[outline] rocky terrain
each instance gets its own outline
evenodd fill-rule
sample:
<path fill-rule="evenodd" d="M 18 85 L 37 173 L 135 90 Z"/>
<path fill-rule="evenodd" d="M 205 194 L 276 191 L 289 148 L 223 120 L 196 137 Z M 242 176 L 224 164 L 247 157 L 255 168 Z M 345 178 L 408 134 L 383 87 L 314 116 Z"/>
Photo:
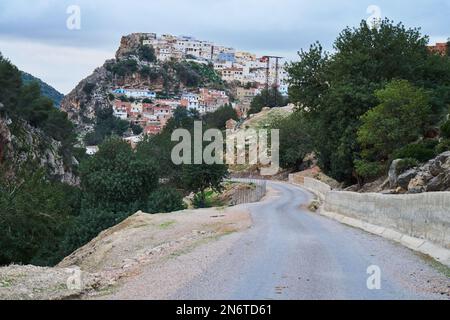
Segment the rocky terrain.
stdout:
<path fill-rule="evenodd" d="M 108 94 L 110 90 L 119 86 L 124 85 L 128 87 L 149 87 L 152 83 L 147 79 L 142 79 L 137 71 L 135 72 L 118 77 L 107 67 L 130 57 L 131 53 L 136 52 L 138 46 L 142 37 L 145 38 L 145 34 L 133 34 L 131 35 L 122 37 L 121 43 L 116 55 L 116 59 L 107 60 L 104 65 L 95 69 L 91 75 L 84 79 L 65 97 L 61 103 L 61 109 L 65 111 L 69 115 L 69 119 L 77 126 L 78 132 L 85 133 L 92 130 L 95 122 L 95 112 L 97 108 L 103 109 L 112 105 L 108 98 Z M 132 58 L 140 62 L 138 57 L 134 56 Z"/>
<path fill-rule="evenodd" d="M 235 207 L 206 209 L 188 210 L 166 214 L 160 214 L 152 215 L 139 212 L 117 225 L 103 232 L 90 242 L 66 258 L 56 268 L 43 268 L 32 266 L 12 266 L 0 268 L 0 299 L 48 299 L 52 300 L 67 299 L 83 296 L 92 297 L 109 293 L 126 278 L 140 272 L 141 268 L 149 265 L 156 266 L 170 260 L 187 253 L 197 247 L 207 243 L 213 242 L 221 237 L 238 231 L 247 229 L 251 224 L 250 216 L 246 210 Z"/>
<path fill-rule="evenodd" d="M 142 41 L 148 38 L 148 33 L 133 33 L 122 38 L 114 59 L 108 60 L 94 71 L 91 75 L 81 81 L 61 102 L 61 109 L 68 113 L 69 117 L 75 124 L 79 133 L 84 134 L 92 130 L 96 118 L 95 113 L 97 109 L 103 109 L 112 106 L 110 99 L 110 91 L 119 87 L 147 89 L 166 94 L 179 93 L 187 87 L 186 74 L 194 74 L 203 86 L 207 87 L 217 85 L 217 79 L 210 79 L 204 75 L 197 74 L 195 70 L 189 68 L 189 64 L 180 65 L 175 62 L 166 62 L 150 61 L 141 55 Z M 185 75 L 179 75 L 182 71 Z"/>
<path fill-rule="evenodd" d="M 393 163 L 389 172 L 389 186 L 391 189 L 396 188 L 401 188 L 397 191 L 403 191 L 409 193 L 416 193 L 442 191 L 450 191 L 450 151 L 447 151 L 430 160 L 425 164 L 421 166 L 412 168 L 398 175 L 396 168 L 400 160 L 395 160 Z"/>
<path fill-rule="evenodd" d="M 0 165 L 6 169 L 6 176 L 10 177 L 16 174 L 22 167 L 32 163 L 45 170 L 48 175 L 60 181 L 73 185 L 79 184 L 79 178 L 73 173 L 73 165 L 77 165 L 77 160 L 73 157 L 69 160 L 65 160 L 61 152 L 61 143 L 51 138 L 40 130 L 20 120 L 12 121 L 9 117 L 0 115 Z M 70 161 L 73 163 L 66 163 Z"/>

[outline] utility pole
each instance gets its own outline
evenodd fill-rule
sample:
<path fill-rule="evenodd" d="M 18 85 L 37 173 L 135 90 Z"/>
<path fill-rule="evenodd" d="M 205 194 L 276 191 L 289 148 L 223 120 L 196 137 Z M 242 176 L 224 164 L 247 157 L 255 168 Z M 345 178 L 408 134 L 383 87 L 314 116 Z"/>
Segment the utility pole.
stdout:
<path fill-rule="evenodd" d="M 275 106 L 278 107 L 278 95 L 277 93 L 279 85 L 278 83 L 279 81 L 279 60 L 283 58 L 284 57 L 274 56 L 265 56 L 262 58 L 266 59 L 267 64 L 266 69 L 266 100 L 266 106 L 270 105 L 269 104 L 269 97 L 270 77 L 270 61 L 271 59 L 275 59 L 275 81 L 273 85 L 275 97 Z"/>

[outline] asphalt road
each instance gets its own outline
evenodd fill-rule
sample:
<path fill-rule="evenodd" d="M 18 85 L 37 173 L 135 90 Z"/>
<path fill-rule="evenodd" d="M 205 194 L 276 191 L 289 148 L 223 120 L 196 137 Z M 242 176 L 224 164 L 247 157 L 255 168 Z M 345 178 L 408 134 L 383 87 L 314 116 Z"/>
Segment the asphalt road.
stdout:
<path fill-rule="evenodd" d="M 310 212 L 305 207 L 313 196 L 298 187 L 287 184 L 271 182 L 268 184 L 279 194 L 270 201 L 249 205 L 254 223 L 252 228 L 241 235 L 239 240 L 226 253 L 204 272 L 192 280 L 171 296 L 172 299 L 255 299 L 259 300 L 272 299 L 449 299 L 450 279 L 430 265 L 427 261 L 408 249 L 380 237 L 341 224 L 337 222 Z M 366 272 L 370 266 L 379 266 L 381 289 L 368 289 L 367 280 L 370 275 Z"/>

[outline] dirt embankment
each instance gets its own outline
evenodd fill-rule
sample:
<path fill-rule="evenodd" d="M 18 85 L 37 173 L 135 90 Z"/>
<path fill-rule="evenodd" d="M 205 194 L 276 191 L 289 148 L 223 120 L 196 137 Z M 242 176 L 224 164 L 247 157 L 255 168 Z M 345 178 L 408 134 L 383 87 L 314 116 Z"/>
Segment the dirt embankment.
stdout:
<path fill-rule="evenodd" d="M 189 252 L 202 244 L 218 239 L 222 236 L 246 229 L 251 226 L 251 219 L 247 210 L 237 207 L 187 210 L 165 214 L 150 215 L 145 213 L 139 212 L 117 225 L 103 232 L 96 238 L 66 258 L 56 268 L 43 268 L 32 266 L 12 266 L 0 268 L 0 299 L 65 299 L 69 298 L 95 295 L 109 290 L 125 278 L 138 274 L 143 267 L 150 264 L 158 265 L 172 258 Z"/>

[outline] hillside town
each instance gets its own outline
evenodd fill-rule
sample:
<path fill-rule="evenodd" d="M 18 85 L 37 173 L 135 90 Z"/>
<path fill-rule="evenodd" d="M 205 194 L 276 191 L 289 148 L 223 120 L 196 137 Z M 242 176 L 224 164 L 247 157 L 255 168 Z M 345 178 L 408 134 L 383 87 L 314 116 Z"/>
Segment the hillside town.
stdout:
<path fill-rule="evenodd" d="M 116 98 L 113 105 L 113 112 L 114 116 L 120 119 L 129 121 L 140 126 L 144 129 L 143 133 L 149 135 L 159 134 L 172 116 L 175 109 L 179 107 L 196 110 L 201 114 L 209 112 L 213 112 L 220 107 L 230 103 L 229 98 L 224 91 L 215 90 L 204 88 L 200 88 L 198 94 L 194 93 L 184 93 L 180 99 L 156 99 L 156 93 L 145 90 L 117 89 L 112 92 Z"/>
<path fill-rule="evenodd" d="M 255 84 L 259 87 L 265 86 L 268 78 L 271 83 L 277 82 L 280 92 L 287 95 L 287 74 L 279 61 L 273 61 L 267 56 L 259 57 L 255 54 L 247 52 L 239 51 L 233 48 L 215 44 L 214 42 L 199 40 L 193 37 L 185 36 L 175 36 L 167 34 L 159 36 L 155 33 L 147 33 L 143 41 L 143 45 L 151 46 L 154 48 L 158 61 L 167 61 L 172 59 L 179 60 L 183 59 L 192 60 L 198 63 L 212 63 L 215 69 L 221 76 L 224 81 L 231 82 L 236 82 L 242 85 L 249 83 Z"/>
<path fill-rule="evenodd" d="M 214 69 L 224 82 L 234 84 L 233 94 L 236 100 L 232 102 L 226 91 L 201 88 L 188 92 L 184 92 L 179 96 L 167 98 L 158 98 L 156 92 L 144 88 L 115 88 L 109 93 L 114 96 L 113 109 L 114 116 L 120 119 L 129 121 L 134 124 L 143 127 L 143 135 L 152 135 L 160 133 L 172 116 L 175 109 L 179 107 L 196 110 L 201 115 L 215 111 L 222 106 L 231 104 L 241 118 L 245 116 L 253 98 L 269 85 L 277 87 L 281 94 L 288 95 L 287 76 L 279 57 L 274 60 L 267 56 L 259 57 L 255 54 L 239 51 L 229 47 L 218 45 L 208 41 L 198 40 L 192 37 L 183 36 L 179 37 L 166 34 L 159 36 L 154 33 L 145 33 L 141 44 L 153 47 L 158 62 L 163 62 L 171 60 L 183 60 L 192 61 L 196 63 L 213 65 Z"/>

